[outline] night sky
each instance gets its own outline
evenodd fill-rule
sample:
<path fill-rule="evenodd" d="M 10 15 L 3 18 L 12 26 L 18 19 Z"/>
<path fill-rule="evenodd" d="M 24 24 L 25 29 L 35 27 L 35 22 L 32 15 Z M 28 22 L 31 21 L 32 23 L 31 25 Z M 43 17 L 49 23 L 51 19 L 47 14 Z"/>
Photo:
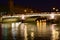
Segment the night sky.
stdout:
<path fill-rule="evenodd" d="M 8 0 L 0 0 L 0 5 L 7 5 L 8 4 Z"/>
<path fill-rule="evenodd" d="M 21 6 L 33 8 L 37 9 L 41 10 L 39 9 L 44 10 L 48 10 L 52 8 L 53 7 L 55 7 L 60 8 L 60 0 L 14 0 L 14 4 L 16 5 L 20 5 Z M 8 3 L 8 0 L 0 0 L 0 4 L 5 5 L 9 4 Z"/>
<path fill-rule="evenodd" d="M 15 4 L 21 5 L 26 7 L 30 7 L 41 10 L 46 10 L 46 11 L 50 9 L 52 9 L 52 7 L 55 7 L 60 8 L 60 1 L 58 0 L 15 0 Z"/>

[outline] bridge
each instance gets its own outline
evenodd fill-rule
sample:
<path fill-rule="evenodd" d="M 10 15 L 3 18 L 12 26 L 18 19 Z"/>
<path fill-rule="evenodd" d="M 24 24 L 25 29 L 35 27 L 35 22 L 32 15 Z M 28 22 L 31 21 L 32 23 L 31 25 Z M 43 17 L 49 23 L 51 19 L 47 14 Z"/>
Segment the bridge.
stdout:
<path fill-rule="evenodd" d="M 9 20 L 9 21 L 13 21 L 24 20 L 34 21 L 39 17 L 47 18 L 48 19 L 52 19 L 59 18 L 60 16 L 60 12 L 54 12 L 48 13 L 50 12 L 43 12 L 41 13 L 31 13 L 21 14 L 11 15 L 13 16 L 9 15 L 6 15 L 1 17 L 2 20 L 1 21 L 4 20 L 2 21 L 6 21 L 5 22 Z"/>

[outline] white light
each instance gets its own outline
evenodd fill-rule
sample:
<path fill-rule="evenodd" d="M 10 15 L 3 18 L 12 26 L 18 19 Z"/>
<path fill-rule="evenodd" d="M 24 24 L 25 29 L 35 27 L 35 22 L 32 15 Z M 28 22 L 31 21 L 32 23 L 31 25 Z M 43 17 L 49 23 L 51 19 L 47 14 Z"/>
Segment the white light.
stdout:
<path fill-rule="evenodd" d="M 59 11 L 57 8 L 56 11 Z"/>
<path fill-rule="evenodd" d="M 52 9 L 55 10 L 55 8 Z"/>
<path fill-rule="evenodd" d="M 55 15 L 52 13 L 51 15 L 50 13 L 50 18 L 53 19 L 54 19 Z"/>
<path fill-rule="evenodd" d="M 23 21 L 25 18 L 25 16 L 23 14 L 22 17 Z"/>

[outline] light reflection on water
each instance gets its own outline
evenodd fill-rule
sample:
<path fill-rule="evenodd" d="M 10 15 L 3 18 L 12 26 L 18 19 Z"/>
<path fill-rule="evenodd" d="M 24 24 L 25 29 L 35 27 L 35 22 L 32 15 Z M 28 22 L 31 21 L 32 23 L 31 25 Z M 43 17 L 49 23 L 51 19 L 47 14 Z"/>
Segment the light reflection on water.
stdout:
<path fill-rule="evenodd" d="M 2 24 L 2 33 L 3 37 L 2 35 L 3 39 L 3 40 L 7 40 L 8 33 L 8 29 L 6 28 L 8 28 L 6 24 Z"/>
<path fill-rule="evenodd" d="M 30 24 L 30 23 L 20 23 L 20 22 L 19 23 L 10 23 L 9 24 L 8 23 L 6 24 L 4 23 L 2 24 L 2 36 L 3 36 L 3 40 L 59 40 L 60 37 L 59 34 L 60 35 L 59 31 L 60 29 L 58 28 L 57 24 L 50 24 L 48 25 L 46 24 L 45 20 L 44 22 L 42 22 L 40 21 L 41 23 L 38 23 L 38 25 L 36 24 L 34 25 L 34 24 Z M 8 37 L 10 37 L 10 36 L 8 36 L 9 34 L 8 33 L 10 32 L 8 31 L 9 29 L 7 29 L 11 27 L 11 36 L 13 37 L 10 39 Z M 37 26 L 39 26 L 37 27 Z"/>
<path fill-rule="evenodd" d="M 12 36 L 14 40 L 16 40 L 16 37 L 15 39 L 16 35 L 16 31 L 14 23 L 12 23 Z"/>
<path fill-rule="evenodd" d="M 51 25 L 52 33 L 52 40 L 58 40 L 59 38 L 59 32 L 57 31 L 58 29 L 56 31 L 55 24 L 53 24 Z"/>

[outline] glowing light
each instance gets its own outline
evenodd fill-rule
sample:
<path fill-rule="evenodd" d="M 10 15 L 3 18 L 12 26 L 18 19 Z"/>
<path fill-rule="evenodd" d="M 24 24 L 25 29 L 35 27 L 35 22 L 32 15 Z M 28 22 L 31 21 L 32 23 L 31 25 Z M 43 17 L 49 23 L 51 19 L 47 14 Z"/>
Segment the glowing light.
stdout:
<path fill-rule="evenodd" d="M 28 26 L 24 25 L 24 32 L 25 36 L 24 34 L 25 38 L 27 38 L 27 27 Z"/>
<path fill-rule="evenodd" d="M 19 25 L 22 23 L 20 22 L 15 24 L 16 26 L 16 28 L 15 28 L 17 32 Z"/>
<path fill-rule="evenodd" d="M 14 28 L 14 23 L 12 23 L 12 28 Z"/>
<path fill-rule="evenodd" d="M 34 37 L 34 32 L 31 32 L 31 37 Z"/>
<path fill-rule="evenodd" d="M 52 9 L 55 10 L 55 8 Z"/>
<path fill-rule="evenodd" d="M 38 31 L 40 26 L 38 19 L 37 21 L 37 25 Z"/>
<path fill-rule="evenodd" d="M 24 11 L 25 12 L 27 12 L 26 8 Z"/>
<path fill-rule="evenodd" d="M 17 38 L 15 38 L 16 34 L 15 27 L 15 23 L 12 23 L 12 36 L 14 40 Z"/>
<path fill-rule="evenodd" d="M 16 23 L 16 27 L 20 26 L 18 25 L 22 23 L 20 22 L 18 23 Z"/>
<path fill-rule="evenodd" d="M 22 17 L 23 21 L 25 18 L 25 16 L 23 14 Z"/>
<path fill-rule="evenodd" d="M 53 24 L 51 25 L 52 31 L 52 40 L 55 40 L 59 38 L 59 33 L 60 32 L 56 31 L 55 26 L 57 24 Z"/>
<path fill-rule="evenodd" d="M 39 27 L 39 21 L 37 19 L 37 27 Z"/>
<path fill-rule="evenodd" d="M 33 11 L 30 12 L 33 13 Z"/>
<path fill-rule="evenodd" d="M 42 28 L 43 32 L 46 32 L 46 19 L 44 20 L 42 20 Z"/>
<path fill-rule="evenodd" d="M 57 8 L 56 11 L 59 11 Z"/>
<path fill-rule="evenodd" d="M 54 19 L 55 15 L 53 13 L 51 14 L 50 15 L 51 19 Z"/>

